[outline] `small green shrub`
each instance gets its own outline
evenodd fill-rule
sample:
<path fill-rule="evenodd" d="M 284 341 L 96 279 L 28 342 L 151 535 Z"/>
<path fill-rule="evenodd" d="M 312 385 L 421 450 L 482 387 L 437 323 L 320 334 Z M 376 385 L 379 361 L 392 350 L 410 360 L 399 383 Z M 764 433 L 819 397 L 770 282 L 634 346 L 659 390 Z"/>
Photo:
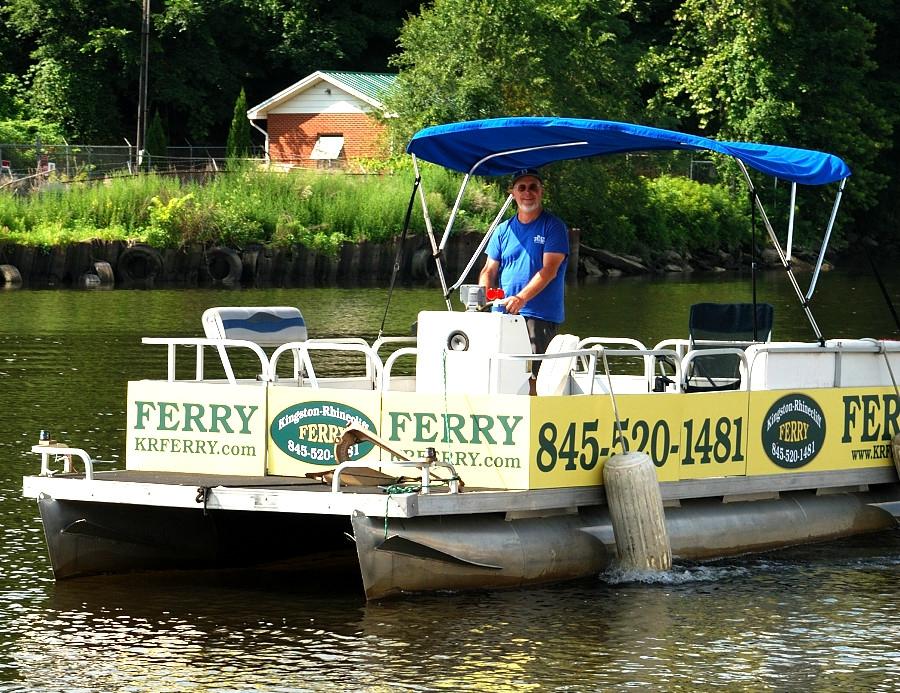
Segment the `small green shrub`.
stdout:
<path fill-rule="evenodd" d="M 692 251 L 714 248 L 729 250 L 737 248 L 746 237 L 749 228 L 745 207 L 740 200 L 733 199 L 723 186 L 703 184 L 681 177 L 662 176 L 654 179 L 644 179 L 647 195 L 648 207 L 653 210 L 654 233 L 664 240 L 664 247 L 681 251 L 685 250 Z"/>

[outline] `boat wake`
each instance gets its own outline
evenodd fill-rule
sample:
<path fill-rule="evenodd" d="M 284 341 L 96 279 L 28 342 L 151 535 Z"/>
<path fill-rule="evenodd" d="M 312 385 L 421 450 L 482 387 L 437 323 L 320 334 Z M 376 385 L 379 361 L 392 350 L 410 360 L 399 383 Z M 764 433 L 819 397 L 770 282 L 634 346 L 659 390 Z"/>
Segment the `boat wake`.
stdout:
<path fill-rule="evenodd" d="M 698 566 L 674 566 L 671 570 L 663 571 L 611 568 L 598 575 L 601 581 L 610 585 L 616 585 L 636 583 L 645 584 L 676 585 L 705 582 L 714 582 L 746 576 L 749 572 L 748 568 L 737 566 Z"/>

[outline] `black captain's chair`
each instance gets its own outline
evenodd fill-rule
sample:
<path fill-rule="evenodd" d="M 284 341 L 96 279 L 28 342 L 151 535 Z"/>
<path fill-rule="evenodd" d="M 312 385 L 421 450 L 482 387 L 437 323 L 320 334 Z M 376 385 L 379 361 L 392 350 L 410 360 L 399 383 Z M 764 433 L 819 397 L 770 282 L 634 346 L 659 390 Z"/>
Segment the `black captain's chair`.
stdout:
<path fill-rule="evenodd" d="M 767 303 L 756 303 L 755 308 L 755 335 L 754 330 L 754 303 L 699 303 L 691 306 L 689 318 L 690 349 L 694 351 L 706 349 L 718 349 L 729 348 L 742 350 L 754 342 L 767 342 L 771 339 L 774 311 L 773 306 Z M 696 355 L 690 363 L 684 378 L 685 392 L 729 390 L 739 389 L 741 385 L 740 371 L 741 355 L 735 350 L 733 353 L 719 353 L 707 355 Z"/>

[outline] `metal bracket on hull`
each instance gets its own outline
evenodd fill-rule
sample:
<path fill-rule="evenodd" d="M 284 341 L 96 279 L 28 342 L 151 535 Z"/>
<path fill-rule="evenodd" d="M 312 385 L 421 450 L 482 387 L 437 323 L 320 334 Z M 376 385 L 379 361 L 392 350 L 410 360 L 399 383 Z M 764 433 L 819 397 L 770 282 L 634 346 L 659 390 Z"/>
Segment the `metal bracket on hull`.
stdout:
<path fill-rule="evenodd" d="M 470 566 L 493 570 L 502 570 L 502 566 L 468 560 L 398 535 L 394 535 L 387 538 L 382 544 L 377 547 L 375 551 L 384 551 L 411 557 L 441 561 L 454 564 Z"/>

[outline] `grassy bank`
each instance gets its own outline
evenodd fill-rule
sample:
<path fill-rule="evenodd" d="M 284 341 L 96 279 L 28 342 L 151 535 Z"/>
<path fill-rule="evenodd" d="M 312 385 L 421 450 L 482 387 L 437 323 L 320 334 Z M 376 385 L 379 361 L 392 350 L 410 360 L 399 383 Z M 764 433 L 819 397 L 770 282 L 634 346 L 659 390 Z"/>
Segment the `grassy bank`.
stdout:
<path fill-rule="evenodd" d="M 90 182 L 53 181 L 29 196 L 0 192 L 0 242 L 49 247 L 97 239 L 142 242 L 164 249 L 196 244 L 242 247 L 252 244 L 283 247 L 300 244 L 320 252 L 336 253 L 345 241 L 384 241 L 401 233 L 412 185 L 412 173 L 408 170 L 387 174 L 350 174 L 296 170 L 286 173 L 247 167 L 230 169 L 202 182 L 189 182 L 172 175 L 152 174 Z M 635 177 L 627 187 L 549 186 L 547 203 L 572 226 L 580 228 L 586 243 L 645 256 L 670 250 L 693 250 L 697 247 L 731 249 L 746 242 L 749 226 L 744 202 L 732 199 L 723 187 L 672 176 Z M 454 229 L 485 231 L 505 196 L 501 185 L 474 180 L 470 183 Z M 422 176 L 435 233 L 441 234 L 458 190 L 460 176 L 427 164 Z M 411 222 L 411 232 L 421 234 L 426 226 L 417 200 Z"/>
<path fill-rule="evenodd" d="M 283 173 L 241 168 L 218 174 L 208 182 L 185 182 L 174 176 L 158 174 L 110 179 L 100 182 L 51 182 L 40 192 L 27 195 L 0 194 L 0 241 L 46 247 L 96 239 L 146 242 L 159 248 L 198 243 L 243 247 L 254 242 L 278 247 L 299 244 L 327 252 L 336 252 L 344 241 L 382 241 L 401 233 L 412 186 L 412 175 L 354 175 L 294 171 Z M 493 186 L 474 183 L 466 195 L 460 219 L 463 229 L 486 229 L 501 200 L 501 193 Z M 442 231 L 457 191 L 458 177 L 440 169 L 430 171 L 426 191 L 432 223 Z M 412 232 L 422 232 L 426 228 L 418 202 L 411 221 Z"/>

